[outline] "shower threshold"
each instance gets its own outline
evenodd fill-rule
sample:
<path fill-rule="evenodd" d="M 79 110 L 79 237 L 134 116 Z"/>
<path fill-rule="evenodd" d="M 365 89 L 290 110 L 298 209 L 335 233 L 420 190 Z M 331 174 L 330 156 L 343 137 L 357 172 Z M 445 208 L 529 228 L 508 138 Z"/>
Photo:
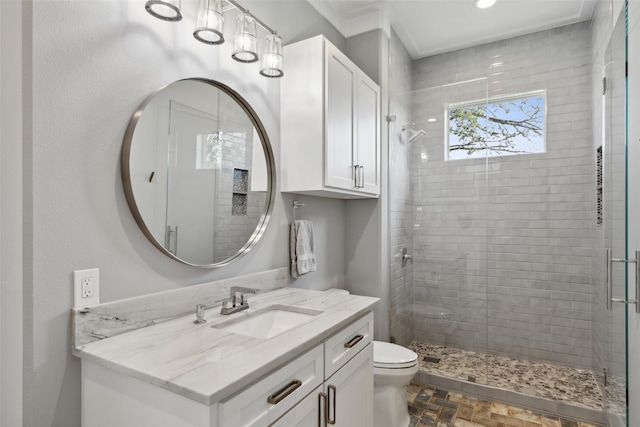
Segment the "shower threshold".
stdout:
<path fill-rule="evenodd" d="M 569 367 L 492 355 L 466 350 L 414 341 L 409 347 L 419 355 L 420 369 L 413 382 L 417 384 L 440 387 L 490 400 L 550 413 L 563 417 L 601 425 L 607 425 L 604 401 L 599 386 L 590 370 Z"/>

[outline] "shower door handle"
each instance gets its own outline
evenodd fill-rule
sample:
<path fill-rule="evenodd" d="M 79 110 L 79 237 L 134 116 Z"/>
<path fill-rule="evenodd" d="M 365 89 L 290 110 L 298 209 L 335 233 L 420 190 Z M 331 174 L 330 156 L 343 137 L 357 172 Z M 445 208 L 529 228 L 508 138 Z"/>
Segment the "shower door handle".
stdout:
<path fill-rule="evenodd" d="M 637 302 L 640 297 L 640 251 L 635 251 L 635 259 L 612 258 L 611 254 L 611 250 L 607 249 L 605 253 L 606 258 L 605 262 L 606 268 L 606 306 L 607 310 L 612 310 L 613 303 L 636 304 L 635 312 L 640 314 L 640 304 Z M 613 297 L 613 262 L 618 262 L 627 264 L 631 263 L 635 264 L 635 290 L 636 300 L 629 300 L 622 298 L 617 298 Z"/>

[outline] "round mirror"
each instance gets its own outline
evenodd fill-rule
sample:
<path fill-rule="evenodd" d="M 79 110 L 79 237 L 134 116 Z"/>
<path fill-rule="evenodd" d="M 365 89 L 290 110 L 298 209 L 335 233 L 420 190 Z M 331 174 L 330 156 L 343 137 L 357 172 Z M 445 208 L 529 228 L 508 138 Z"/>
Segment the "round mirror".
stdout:
<path fill-rule="evenodd" d="M 249 251 L 261 237 L 268 223 L 273 205 L 275 190 L 275 173 L 273 153 L 265 129 L 251 106 L 235 91 L 216 81 L 195 78 L 177 81 L 161 89 L 147 98 L 133 116 L 126 131 L 122 152 L 122 176 L 127 201 L 138 225 L 154 245 L 169 257 L 189 265 L 210 268 L 226 265 Z"/>

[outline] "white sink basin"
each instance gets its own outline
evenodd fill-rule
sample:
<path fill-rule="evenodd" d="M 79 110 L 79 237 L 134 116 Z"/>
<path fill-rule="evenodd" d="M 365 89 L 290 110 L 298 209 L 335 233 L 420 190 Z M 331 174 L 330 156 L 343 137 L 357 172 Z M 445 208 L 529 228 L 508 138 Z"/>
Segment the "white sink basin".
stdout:
<path fill-rule="evenodd" d="M 230 314 L 235 317 L 212 326 L 212 328 L 223 330 L 237 334 L 262 339 L 267 339 L 300 325 L 312 319 L 317 315 L 322 313 L 322 311 L 301 308 L 292 306 L 278 305 L 273 305 L 251 313 L 244 313 Z"/>

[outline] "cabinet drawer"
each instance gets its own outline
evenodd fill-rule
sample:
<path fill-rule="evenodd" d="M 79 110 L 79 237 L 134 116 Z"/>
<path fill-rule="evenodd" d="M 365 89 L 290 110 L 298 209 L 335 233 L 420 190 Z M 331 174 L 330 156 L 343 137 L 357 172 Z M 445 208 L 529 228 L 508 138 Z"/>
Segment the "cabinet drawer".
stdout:
<path fill-rule="evenodd" d="M 319 399 L 319 394 L 323 391 L 323 387 L 319 385 L 315 390 L 299 403 L 280 419 L 271 425 L 271 427 L 314 427 L 321 424 L 319 421 L 319 416 L 325 414 L 323 413 L 319 414 L 321 401 Z"/>
<path fill-rule="evenodd" d="M 267 426 L 279 418 L 323 382 L 323 346 L 319 345 L 241 392 L 219 403 L 219 427 Z"/>
<path fill-rule="evenodd" d="M 324 361 L 325 379 L 329 377 L 371 342 L 373 338 L 373 313 L 371 312 L 328 339 L 324 345 Z"/>

